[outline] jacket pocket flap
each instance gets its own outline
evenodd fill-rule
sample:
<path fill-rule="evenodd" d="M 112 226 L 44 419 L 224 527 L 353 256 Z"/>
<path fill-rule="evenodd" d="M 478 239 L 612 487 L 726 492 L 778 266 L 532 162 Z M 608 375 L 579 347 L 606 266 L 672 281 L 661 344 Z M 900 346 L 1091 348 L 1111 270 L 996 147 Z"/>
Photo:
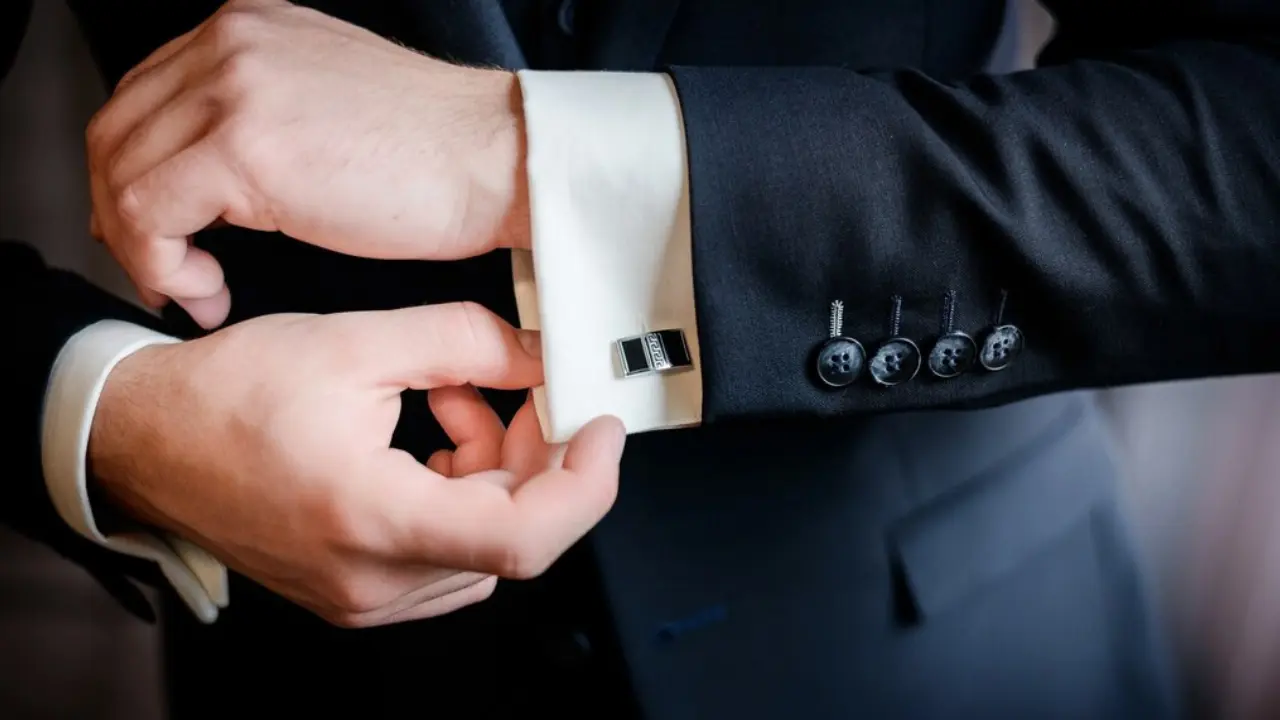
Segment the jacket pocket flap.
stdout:
<path fill-rule="evenodd" d="M 1081 413 L 1071 412 L 1047 429 L 1040 441 L 1029 444 L 998 467 L 917 510 L 892 526 L 890 543 L 915 609 L 923 620 L 932 617 L 982 587 L 1008 573 L 1081 520 L 1114 483 L 1114 472 L 1096 421 L 1081 422 Z"/>

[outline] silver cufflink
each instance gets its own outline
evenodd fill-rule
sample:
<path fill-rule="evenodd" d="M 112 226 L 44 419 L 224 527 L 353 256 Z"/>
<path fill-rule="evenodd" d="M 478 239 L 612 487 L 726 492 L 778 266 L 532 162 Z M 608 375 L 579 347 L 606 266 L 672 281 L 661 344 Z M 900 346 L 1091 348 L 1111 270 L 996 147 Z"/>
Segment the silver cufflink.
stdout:
<path fill-rule="evenodd" d="M 621 367 L 623 377 L 630 377 L 654 373 L 669 373 L 693 368 L 693 362 L 684 332 L 679 329 L 666 329 L 616 340 L 616 348 Z"/>

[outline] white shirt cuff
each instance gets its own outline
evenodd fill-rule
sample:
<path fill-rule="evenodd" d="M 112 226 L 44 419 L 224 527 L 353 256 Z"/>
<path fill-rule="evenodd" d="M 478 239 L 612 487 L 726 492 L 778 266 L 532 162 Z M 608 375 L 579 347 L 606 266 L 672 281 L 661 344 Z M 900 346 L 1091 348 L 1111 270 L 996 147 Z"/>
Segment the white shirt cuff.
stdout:
<path fill-rule="evenodd" d="M 528 148 L 527 166 L 531 210 L 532 252 L 513 253 L 513 272 L 521 326 L 541 330 L 546 384 L 533 394 L 546 439 L 561 443 L 594 417 L 610 413 L 620 418 L 630 433 L 700 424 L 702 391 L 693 286 L 689 193 L 684 131 L 675 87 L 667 75 L 639 73 L 523 71 L 518 74 L 523 96 Z M 683 330 L 694 367 L 689 371 L 622 377 L 614 343 L 622 338 L 667 329 Z"/>
<path fill-rule="evenodd" d="M 48 491 L 59 516 L 79 534 L 114 551 L 156 562 L 177 593 L 203 623 L 213 622 L 228 602 L 227 569 L 205 551 L 176 536 L 135 531 L 106 535 L 96 525 L 89 496 L 86 465 L 88 441 L 97 404 L 108 375 L 123 358 L 144 347 L 178 340 L 123 321 L 105 320 L 85 328 L 71 338 L 56 358 L 45 398 L 42 431 L 42 463 Z"/>

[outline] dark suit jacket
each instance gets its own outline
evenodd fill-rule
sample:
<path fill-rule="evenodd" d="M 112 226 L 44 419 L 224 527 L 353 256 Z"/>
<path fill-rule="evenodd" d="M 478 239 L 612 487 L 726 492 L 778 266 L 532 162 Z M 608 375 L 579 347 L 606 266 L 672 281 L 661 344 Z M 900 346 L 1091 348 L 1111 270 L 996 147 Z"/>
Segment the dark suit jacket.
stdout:
<path fill-rule="evenodd" d="M 97 288 L 72 273 L 47 267 L 34 249 L 16 242 L 0 240 L 0 337 L 4 338 L 3 378 L 0 383 L 0 425 L 6 429 L 0 438 L 0 522 L 44 544 L 84 567 L 132 611 L 146 618 L 154 615 L 140 591 L 126 580 L 126 576 L 151 581 L 159 576 L 149 564 L 125 558 L 83 539 L 60 520 L 48 496 L 41 472 L 40 438 L 43 400 L 49 374 L 60 349 L 79 330 L 103 318 L 113 317 L 160 329 L 159 320 Z"/>
<path fill-rule="evenodd" d="M 1280 205 L 1274 201 L 1280 172 L 1280 6 L 1266 0 L 1052 1 L 1059 28 L 1037 71 L 994 77 L 981 72 L 1001 27 L 1002 0 L 598 0 L 564 13 L 538 2 L 504 6 L 497 0 L 326 2 L 311 5 L 436 55 L 477 64 L 670 71 L 681 99 L 690 157 L 695 267 L 706 427 L 633 438 L 624 461 L 622 497 L 600 528 L 541 581 L 505 585 L 491 602 L 443 619 L 361 634 L 331 630 L 245 582 L 233 589 L 233 606 L 214 628 L 195 628 L 180 612 L 169 627 L 175 711 L 185 713 L 271 702 L 298 712 L 359 702 L 364 716 L 446 699 L 485 718 L 535 708 L 565 716 L 690 718 L 1001 717 L 1161 717 L 1173 714 L 1167 672 L 1119 511 L 1104 430 L 1087 396 L 1057 392 L 1123 383 L 1277 370 L 1280 360 L 1270 349 L 1280 324 Z M 222 260 L 236 298 L 234 320 L 275 311 L 336 311 L 473 298 L 512 318 L 508 260 L 500 254 L 452 265 L 363 261 L 329 254 L 283 238 L 218 229 L 198 239 Z M 927 351 L 946 325 L 939 318 L 944 296 L 956 298 L 951 326 L 982 340 L 996 323 L 1020 327 L 1026 345 L 1010 367 L 940 380 L 923 373 L 890 389 L 864 381 L 833 392 L 813 377 L 832 299 L 846 302 L 846 331 L 872 350 L 887 337 L 891 298 L 901 298 L 900 332 Z M 73 3 L 108 82 L 213 11 L 214 1 L 99 0 Z M 420 402 L 408 402 L 395 443 L 423 457 L 445 441 Z M 42 384 L 48 349 L 20 382 Z M 172 332 L 193 331 L 181 317 L 169 318 Z"/>
<path fill-rule="evenodd" d="M 59 350 L 74 333 L 100 319 L 113 317 L 159 328 L 159 321 L 70 273 L 47 267 L 37 252 L 29 246 L 0 238 L 0 335 L 4 340 L 0 380 L 0 426 L 6 428 L 0 439 L 0 522 L 27 536 L 40 541 L 84 567 L 132 611 L 147 618 L 154 615 L 143 595 L 125 579 L 126 575 L 153 581 L 156 575 L 147 564 L 125 559 L 84 540 L 61 521 L 49 500 L 42 477 L 40 454 L 40 423 L 47 380 Z M 18 51 L 31 11 L 30 1 L 0 2 L 0 81 L 5 77 Z"/>

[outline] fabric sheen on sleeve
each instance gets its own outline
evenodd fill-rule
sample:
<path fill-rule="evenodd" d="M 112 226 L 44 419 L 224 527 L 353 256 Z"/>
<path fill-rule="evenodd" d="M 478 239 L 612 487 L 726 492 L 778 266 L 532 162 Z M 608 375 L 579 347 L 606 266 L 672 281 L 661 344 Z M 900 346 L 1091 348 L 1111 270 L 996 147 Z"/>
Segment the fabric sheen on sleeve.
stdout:
<path fill-rule="evenodd" d="M 534 401 L 547 440 L 561 443 L 594 417 L 610 414 L 621 418 L 629 433 L 695 425 L 702 421 L 702 383 L 694 302 L 688 172 L 680 105 L 670 79 L 664 74 L 593 72 L 520 71 L 526 125 L 533 252 L 513 252 L 513 271 L 521 326 L 541 330 L 546 384 L 534 392 Z M 651 373 L 623 378 L 615 344 L 619 339 L 669 329 L 684 331 L 693 369 L 670 373 Z"/>
<path fill-rule="evenodd" d="M 95 521 L 88 491 L 86 457 L 90 431 L 102 389 L 113 368 L 130 354 L 150 345 L 179 342 L 173 338 L 133 324 L 107 319 L 84 328 L 69 340 L 57 356 L 45 398 L 41 447 L 43 468 L 50 497 L 61 518 L 81 535 L 111 550 L 156 562 L 177 593 L 200 620 L 207 623 L 216 620 L 220 608 L 228 604 L 227 572 L 224 566 L 205 551 L 180 538 L 140 531 L 104 535 Z"/>

